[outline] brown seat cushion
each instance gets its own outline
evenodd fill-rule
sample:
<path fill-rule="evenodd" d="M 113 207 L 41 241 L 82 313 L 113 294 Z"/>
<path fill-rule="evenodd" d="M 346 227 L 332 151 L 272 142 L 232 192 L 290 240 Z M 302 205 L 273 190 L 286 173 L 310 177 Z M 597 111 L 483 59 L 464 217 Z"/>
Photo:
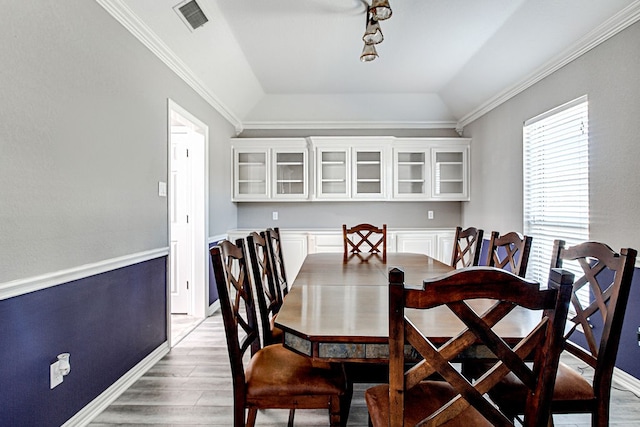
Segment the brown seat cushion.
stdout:
<path fill-rule="evenodd" d="M 405 395 L 405 426 L 412 426 L 430 415 L 451 399 L 456 394 L 448 383 L 441 381 L 425 381 L 409 390 Z M 365 393 L 365 398 L 373 427 L 388 426 L 389 408 L 389 398 L 388 383 L 367 389 Z M 489 427 L 493 425 L 471 406 L 457 417 L 442 425 L 449 427 L 459 426 L 466 427 L 484 426 Z"/>
<path fill-rule="evenodd" d="M 346 382 L 342 371 L 338 366 L 330 368 L 316 367 L 312 364 L 311 359 L 297 354 L 285 348 L 280 344 L 275 344 L 263 348 L 254 355 L 246 368 L 245 375 L 247 386 L 247 397 L 282 395 L 332 394 L 343 394 L 346 387 Z"/>
<path fill-rule="evenodd" d="M 576 400 L 594 400 L 595 396 L 591 384 L 575 370 L 569 366 L 561 362 L 557 373 L 553 396 L 553 401 Z M 523 404 L 526 399 L 527 388 L 522 383 L 514 374 L 510 373 L 490 391 L 490 396 L 502 406 L 515 409 L 523 408 Z"/>

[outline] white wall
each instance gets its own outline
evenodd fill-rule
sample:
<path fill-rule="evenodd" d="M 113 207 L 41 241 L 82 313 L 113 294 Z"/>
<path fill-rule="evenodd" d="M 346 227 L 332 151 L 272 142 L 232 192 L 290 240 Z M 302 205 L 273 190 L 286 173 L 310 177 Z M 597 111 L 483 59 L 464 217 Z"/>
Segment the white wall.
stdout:
<path fill-rule="evenodd" d="M 640 248 L 640 229 L 638 221 L 640 206 L 640 107 L 640 24 L 636 23 L 625 30 L 464 128 L 464 136 L 473 138 L 471 161 L 472 200 L 462 204 L 462 219 L 464 225 L 499 231 L 522 230 L 522 125 L 525 120 L 585 94 L 589 101 L 590 207 L 590 239 L 607 243 L 615 249 L 626 247 Z"/>
<path fill-rule="evenodd" d="M 230 152 L 228 139 L 235 131 L 227 122 L 94 1 L 66 0 L 62 2 L 4 1 L 0 24 L 0 218 L 0 283 L 168 246 L 167 217 L 167 199 L 158 196 L 158 181 L 167 181 L 167 98 L 172 99 L 210 127 L 210 235 L 216 235 L 236 226 L 236 208 L 230 201 Z"/>

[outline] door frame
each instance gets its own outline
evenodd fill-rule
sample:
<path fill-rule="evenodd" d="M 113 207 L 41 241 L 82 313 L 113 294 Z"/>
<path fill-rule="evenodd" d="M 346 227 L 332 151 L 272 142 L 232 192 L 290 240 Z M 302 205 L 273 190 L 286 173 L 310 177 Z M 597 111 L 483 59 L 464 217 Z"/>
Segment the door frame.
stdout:
<path fill-rule="evenodd" d="M 202 135 L 204 145 L 194 162 L 202 160 L 200 164 L 203 184 L 199 189 L 192 194 L 194 209 L 192 216 L 194 222 L 193 255 L 193 279 L 189 314 L 196 317 L 205 318 L 208 314 L 209 288 L 208 242 L 209 228 L 209 157 L 208 153 L 209 139 L 209 126 L 174 101 L 169 98 L 167 105 L 167 157 L 168 165 L 167 173 L 171 172 L 171 144 L 172 126 L 176 125 L 185 126 Z M 167 261 L 167 337 L 171 343 L 171 322 L 171 285 L 170 281 L 172 276 L 171 267 L 171 257 Z M 171 218 L 167 209 L 168 240 L 171 240 Z M 170 208 L 167 198 L 167 208 Z M 173 256 L 170 250 L 169 257 Z M 198 179 L 197 173 L 194 179 Z"/>

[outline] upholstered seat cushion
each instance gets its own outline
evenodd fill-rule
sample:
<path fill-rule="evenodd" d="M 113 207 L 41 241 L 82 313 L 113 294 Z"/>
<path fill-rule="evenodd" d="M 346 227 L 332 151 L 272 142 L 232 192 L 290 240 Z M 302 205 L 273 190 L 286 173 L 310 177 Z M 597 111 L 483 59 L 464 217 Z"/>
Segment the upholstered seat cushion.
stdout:
<path fill-rule="evenodd" d="M 337 366 L 328 369 L 314 366 L 310 358 L 299 355 L 285 348 L 280 344 L 274 344 L 263 348 L 254 355 L 246 368 L 245 375 L 248 397 L 259 397 L 279 395 L 343 394 L 346 387 L 346 381 L 342 370 Z"/>
<path fill-rule="evenodd" d="M 443 381 L 425 381 L 409 390 L 405 396 L 404 425 L 413 426 L 439 409 L 456 394 L 451 386 Z M 373 427 L 388 425 L 389 409 L 389 394 L 388 383 L 367 389 L 365 393 L 365 399 Z M 481 414 L 472 407 L 470 407 L 455 418 L 442 425 L 448 427 L 463 426 L 461 427 L 492 426 Z"/>
<path fill-rule="evenodd" d="M 574 369 L 567 365 L 561 362 L 558 369 L 556 379 L 553 396 L 553 401 L 595 401 L 595 397 L 593 389 L 590 383 Z M 515 410 L 521 411 L 526 398 L 527 389 L 514 374 L 510 373 L 490 391 L 490 396 L 501 406 Z"/>

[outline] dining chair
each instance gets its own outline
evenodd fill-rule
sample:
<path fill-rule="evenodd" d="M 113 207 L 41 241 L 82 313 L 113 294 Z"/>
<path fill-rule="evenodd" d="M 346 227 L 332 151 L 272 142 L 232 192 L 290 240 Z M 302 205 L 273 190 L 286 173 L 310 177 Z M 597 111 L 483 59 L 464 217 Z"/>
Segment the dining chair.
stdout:
<path fill-rule="evenodd" d="M 476 266 L 479 264 L 484 231 L 473 227 L 470 227 L 464 230 L 459 226 L 457 226 L 454 238 L 454 245 L 451 264 L 450 265 L 455 268 L 463 267 Z"/>
<path fill-rule="evenodd" d="M 493 266 L 512 272 L 521 277 L 525 277 L 532 240 L 531 236 L 524 236 L 516 232 L 510 232 L 500 236 L 499 232 L 493 231 L 490 236 L 486 265 Z"/>
<path fill-rule="evenodd" d="M 618 351 L 623 322 L 629 296 L 637 251 L 630 248 L 623 248 L 618 254 L 605 244 L 596 242 L 588 242 L 566 248 L 563 240 L 555 240 L 552 258 L 552 267 L 564 267 L 571 262 L 576 262 L 584 275 L 575 281 L 572 294 L 572 310 L 568 322 L 571 326 L 565 334 L 565 338 L 574 337 L 575 341 L 583 342 L 584 347 L 567 339 L 564 344 L 566 350 L 580 359 L 594 369 L 593 379 L 589 381 L 568 365 L 560 362 L 551 407 L 552 413 L 563 414 L 590 413 L 592 426 L 607 426 L 609 422 L 610 397 L 613 372 Z M 514 417 L 523 411 L 525 389 L 515 378 L 508 377 L 491 391 L 491 396 L 501 406 L 511 411 Z M 591 298 L 586 302 L 579 296 L 580 290 L 587 287 Z"/>
<path fill-rule="evenodd" d="M 247 243 L 258 304 L 258 310 L 260 315 L 263 343 L 266 345 L 283 342 L 283 331 L 274 325 L 275 318 L 282 304 L 282 297 L 279 292 L 280 288 L 275 285 L 276 278 L 274 277 L 265 231 L 259 233 L 253 232 L 247 236 Z"/>
<path fill-rule="evenodd" d="M 268 246 L 268 250 L 270 255 L 272 268 L 274 273 L 274 282 L 277 289 L 277 293 L 281 296 L 280 305 L 282 304 L 283 298 L 288 294 L 288 284 L 281 241 L 280 231 L 278 227 L 273 228 L 269 228 L 265 230 L 265 234 Z"/>
<path fill-rule="evenodd" d="M 342 227 L 343 229 L 344 261 L 354 254 L 359 254 L 365 251 L 372 254 L 381 254 L 384 262 L 386 261 L 387 245 L 387 225 L 385 224 L 380 228 L 370 224 L 363 223 L 349 228 L 344 223 Z"/>
<path fill-rule="evenodd" d="M 549 408 L 555 375 L 562 347 L 562 334 L 566 321 L 573 275 L 561 269 L 553 269 L 548 289 L 541 289 L 538 284 L 501 269 L 489 267 L 468 267 L 431 280 L 425 280 L 422 289 L 404 287 L 404 272 L 396 267 L 389 272 L 389 384 L 375 386 L 366 390 L 365 399 L 373 427 L 390 426 L 439 425 L 468 427 L 477 426 L 513 426 L 511 419 L 488 399 L 486 392 L 509 372 L 514 372 L 527 386 L 528 393 L 524 425 L 530 427 L 546 426 L 550 416 Z M 464 325 L 458 335 L 443 344 L 430 341 L 411 321 L 412 311 L 431 309 L 437 307 L 447 307 Z M 493 326 L 517 307 L 541 311 L 540 322 L 518 342 L 506 342 L 492 330 Z M 496 357 L 490 369 L 474 383 L 469 382 L 454 366 L 454 361 L 466 354 L 471 354 L 479 343 Z M 472 309 L 473 299 L 486 298 L 496 301 L 489 309 L 480 314 Z M 406 352 L 418 352 L 422 360 L 405 371 Z M 430 380 L 426 378 L 437 373 L 444 380 Z M 531 359 L 533 367 L 526 362 Z"/>
<path fill-rule="evenodd" d="M 290 410 L 288 426 L 293 426 L 294 409 L 328 409 L 331 427 L 336 427 L 346 424 L 352 393 L 342 369 L 339 365 L 333 365 L 329 368 L 313 366 L 311 359 L 284 348 L 280 343 L 261 347 L 250 273 L 247 269 L 243 240 L 239 239 L 234 244 L 224 239 L 210 250 L 228 347 L 232 375 L 234 402 L 234 427 L 254 426 L 258 409 L 281 408 Z M 250 348 L 251 356 L 245 368 L 244 357 Z"/>

